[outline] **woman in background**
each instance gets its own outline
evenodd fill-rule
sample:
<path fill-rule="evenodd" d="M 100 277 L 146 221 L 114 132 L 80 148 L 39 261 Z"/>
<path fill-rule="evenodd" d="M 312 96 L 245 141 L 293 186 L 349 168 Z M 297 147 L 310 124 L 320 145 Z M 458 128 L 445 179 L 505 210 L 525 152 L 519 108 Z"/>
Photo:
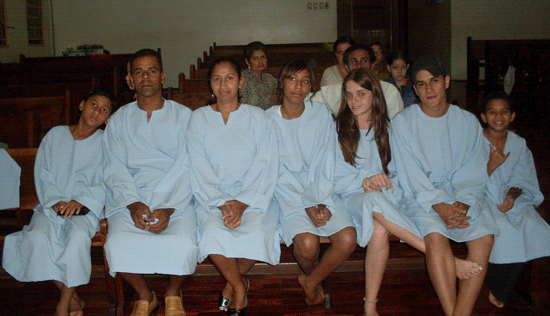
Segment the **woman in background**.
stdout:
<path fill-rule="evenodd" d="M 337 64 L 327 68 L 323 73 L 320 85 L 323 86 L 342 83 L 343 79 L 348 73 L 344 64 L 343 60 L 343 56 L 346 49 L 355 44 L 355 41 L 350 37 L 346 36 L 342 36 L 335 41 L 333 45 L 333 51 L 336 58 Z"/>
<path fill-rule="evenodd" d="M 242 72 L 242 77 L 245 79 L 240 92 L 241 96 L 241 102 L 245 104 L 255 105 L 265 110 L 271 107 L 273 98 L 276 91 L 277 81 L 273 76 L 265 71 L 267 68 L 267 51 L 265 45 L 259 41 L 248 43 L 245 49 L 245 62 L 248 68 Z"/>

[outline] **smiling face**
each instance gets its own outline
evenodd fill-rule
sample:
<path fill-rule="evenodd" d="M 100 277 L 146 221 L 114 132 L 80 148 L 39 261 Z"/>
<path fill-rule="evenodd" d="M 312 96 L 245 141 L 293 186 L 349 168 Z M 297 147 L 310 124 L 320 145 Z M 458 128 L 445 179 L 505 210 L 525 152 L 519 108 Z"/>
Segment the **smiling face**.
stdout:
<path fill-rule="evenodd" d="M 263 50 L 259 49 L 253 52 L 251 58 L 249 59 L 245 59 L 247 66 L 249 66 L 252 71 L 258 75 L 262 73 L 267 67 L 267 58 L 266 54 Z"/>
<path fill-rule="evenodd" d="M 488 128 L 497 131 L 503 131 L 507 129 L 510 123 L 514 121 L 515 117 L 515 112 L 511 112 L 510 106 L 506 100 L 500 99 L 493 99 L 487 103 L 485 113 L 481 113 L 482 121 L 488 124 Z"/>
<path fill-rule="evenodd" d="M 234 102 L 238 102 L 238 98 L 239 90 L 242 86 L 244 82 L 243 78 L 239 76 L 237 70 L 228 62 L 223 62 L 218 64 L 213 68 L 212 73 L 210 79 L 210 85 L 214 94 L 216 95 L 217 102 L 225 103 Z"/>
<path fill-rule="evenodd" d="M 112 105 L 111 101 L 107 97 L 100 95 L 93 95 L 86 100 L 80 103 L 79 108 L 82 112 L 80 117 L 80 121 L 82 121 L 87 126 L 96 128 L 104 124 L 109 117 L 111 113 L 112 109 Z"/>
<path fill-rule="evenodd" d="M 159 62 L 157 58 L 153 56 L 143 56 L 134 60 L 132 66 L 132 80 L 138 95 L 142 97 L 152 97 L 161 95 L 162 91 L 162 85 L 165 81 L 165 74 L 161 71 Z"/>
<path fill-rule="evenodd" d="M 303 69 L 283 80 L 283 105 L 301 105 L 311 89 L 311 75 L 307 69 Z"/>
<path fill-rule="evenodd" d="M 358 120 L 362 120 L 369 121 L 371 116 L 373 101 L 373 93 L 369 90 L 362 87 L 355 82 L 350 80 L 346 82 L 345 87 L 345 94 L 346 102 L 353 114 Z"/>
<path fill-rule="evenodd" d="M 431 116 L 428 112 L 438 115 L 441 114 L 445 114 L 448 107 L 446 100 L 446 90 L 449 86 L 450 82 L 450 77 L 441 75 L 435 77 L 429 72 L 425 70 L 420 70 L 416 76 L 416 81 L 414 85 L 415 90 L 420 99 L 420 106 L 425 113 Z"/>
<path fill-rule="evenodd" d="M 395 81 L 399 83 L 403 81 L 405 79 L 409 65 L 402 59 L 397 59 L 392 62 L 392 64 L 387 66 L 388 68 L 389 73 L 390 71 L 392 77 Z"/>

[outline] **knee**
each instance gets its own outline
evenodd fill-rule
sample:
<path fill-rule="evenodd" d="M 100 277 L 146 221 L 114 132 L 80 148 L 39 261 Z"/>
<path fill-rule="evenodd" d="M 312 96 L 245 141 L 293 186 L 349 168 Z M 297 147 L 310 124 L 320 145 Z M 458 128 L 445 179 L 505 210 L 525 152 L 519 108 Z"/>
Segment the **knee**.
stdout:
<path fill-rule="evenodd" d="M 320 246 L 319 237 L 315 235 L 308 233 L 302 233 L 304 234 L 299 234 L 295 236 L 293 240 L 294 248 L 294 255 L 302 258 L 309 259 L 313 260 L 318 258 Z"/>
<path fill-rule="evenodd" d="M 374 220 L 374 224 L 372 237 L 373 239 L 382 241 L 383 240 L 389 240 L 390 233 L 388 232 L 386 228 L 381 225 L 378 221 Z"/>
<path fill-rule="evenodd" d="M 426 254 L 436 255 L 440 254 L 442 255 L 450 249 L 450 244 L 448 239 L 444 236 L 438 233 L 430 233 L 424 237 L 425 242 L 426 246 Z"/>
<path fill-rule="evenodd" d="M 341 248 L 349 251 L 353 251 L 355 248 L 357 240 L 357 236 L 355 228 L 351 227 L 347 227 L 342 230 L 336 234 L 335 238 L 331 240 L 331 243 Z"/>

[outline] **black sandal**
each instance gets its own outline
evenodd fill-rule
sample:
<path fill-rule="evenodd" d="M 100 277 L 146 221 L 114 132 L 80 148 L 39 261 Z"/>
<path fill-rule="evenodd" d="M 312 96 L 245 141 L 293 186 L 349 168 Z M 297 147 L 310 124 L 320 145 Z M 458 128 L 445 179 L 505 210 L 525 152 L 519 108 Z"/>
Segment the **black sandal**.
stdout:
<path fill-rule="evenodd" d="M 241 309 L 229 308 L 227 311 L 227 315 L 230 316 L 244 316 L 246 311 L 247 307 L 245 307 Z"/>

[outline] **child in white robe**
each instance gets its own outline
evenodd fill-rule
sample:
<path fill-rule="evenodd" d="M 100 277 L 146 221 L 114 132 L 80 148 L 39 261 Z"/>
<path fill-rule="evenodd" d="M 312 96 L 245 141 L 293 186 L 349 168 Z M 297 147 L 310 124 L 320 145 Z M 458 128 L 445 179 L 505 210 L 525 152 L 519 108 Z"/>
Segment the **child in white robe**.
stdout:
<path fill-rule="evenodd" d="M 27 282 L 51 280 L 61 291 L 61 297 L 56 309 L 56 315 L 82 315 L 83 302 L 75 292 L 76 287 L 89 282 L 91 271 L 91 259 L 90 250 L 92 238 L 99 228 L 99 220 L 104 217 L 105 190 L 101 170 L 103 131 L 98 129 L 110 116 L 115 99 L 111 94 L 101 89 L 97 88 L 90 91 L 79 105 L 81 113 L 78 123 L 72 126 L 58 126 L 51 129 L 40 143 L 35 162 L 35 185 L 40 204 L 35 208 L 30 224 L 24 227 L 22 231 L 11 234 L 5 237 L 2 267 L 19 281 Z"/>
<path fill-rule="evenodd" d="M 218 307 L 230 315 L 244 315 L 247 305 L 246 295 L 250 283 L 244 276 L 253 266 L 256 261 L 262 261 L 274 265 L 278 264 L 280 255 L 280 238 L 277 230 L 278 218 L 278 210 L 271 205 L 278 174 L 278 147 L 275 133 L 272 129 L 272 122 L 261 108 L 239 102 L 238 91 L 243 82 L 238 63 L 232 59 L 227 58 L 214 61 L 208 75 L 212 92 L 217 98 L 212 105 L 199 108 L 193 112 L 187 131 L 187 143 L 191 165 L 191 178 L 199 227 L 199 240 L 200 262 L 208 256 L 226 280 L 226 285 L 219 298 Z"/>
<path fill-rule="evenodd" d="M 515 120 L 515 114 L 511 99 L 505 92 L 497 92 L 487 96 L 485 103 L 485 111 L 480 115 L 487 126 L 484 130 L 484 151 L 487 162 L 487 172 L 489 176 L 487 181 L 486 198 L 496 222 L 500 229 L 500 235 L 496 236 L 489 260 L 490 264 L 487 272 L 486 283 L 490 291 L 489 300 L 496 306 L 500 308 L 504 306 L 520 275 L 526 262 L 541 257 L 550 256 L 550 227 L 535 209 L 543 201 L 544 197 L 539 188 L 535 167 L 531 151 L 527 148 L 525 140 L 516 134 L 508 130 L 509 124 Z"/>
<path fill-rule="evenodd" d="M 283 69 L 279 78 L 279 101 L 282 105 L 270 108 L 266 112 L 275 122 L 274 127 L 279 143 L 279 178 L 274 194 L 281 210 L 280 217 L 283 239 L 287 245 L 294 244 L 294 255 L 304 274 L 299 276 L 298 280 L 306 295 L 306 303 L 310 305 L 322 303 L 324 299 L 324 293 L 320 283 L 343 263 L 355 248 L 356 242 L 356 234 L 351 217 L 342 202 L 334 193 L 334 182 L 335 161 L 337 146 L 333 119 L 324 104 L 304 100 L 310 91 L 314 78 L 312 69 L 305 61 L 295 60 L 287 64 Z M 332 245 L 326 250 L 322 258 L 318 261 L 320 236 L 328 237 Z"/>

